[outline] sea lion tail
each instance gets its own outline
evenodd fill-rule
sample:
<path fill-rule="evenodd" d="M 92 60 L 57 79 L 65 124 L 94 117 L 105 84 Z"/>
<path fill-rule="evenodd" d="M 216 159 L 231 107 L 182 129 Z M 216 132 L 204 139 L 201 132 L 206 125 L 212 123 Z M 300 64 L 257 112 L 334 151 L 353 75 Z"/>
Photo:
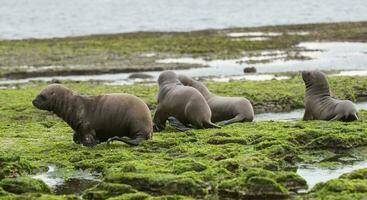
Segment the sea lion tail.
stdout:
<path fill-rule="evenodd" d="M 219 126 L 209 121 L 210 122 L 204 122 L 204 127 L 207 128 L 221 128 L 221 126 Z"/>

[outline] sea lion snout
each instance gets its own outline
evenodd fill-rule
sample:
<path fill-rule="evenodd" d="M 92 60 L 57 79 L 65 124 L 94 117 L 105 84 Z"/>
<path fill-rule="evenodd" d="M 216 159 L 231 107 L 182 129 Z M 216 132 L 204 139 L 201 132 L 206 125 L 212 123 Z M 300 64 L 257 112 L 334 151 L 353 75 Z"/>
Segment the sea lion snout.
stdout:
<path fill-rule="evenodd" d="M 39 109 L 43 110 L 47 110 L 48 108 L 46 101 L 47 100 L 45 96 L 41 94 L 39 94 L 39 96 L 38 94 L 34 100 L 32 100 L 33 107 L 34 106 Z"/>

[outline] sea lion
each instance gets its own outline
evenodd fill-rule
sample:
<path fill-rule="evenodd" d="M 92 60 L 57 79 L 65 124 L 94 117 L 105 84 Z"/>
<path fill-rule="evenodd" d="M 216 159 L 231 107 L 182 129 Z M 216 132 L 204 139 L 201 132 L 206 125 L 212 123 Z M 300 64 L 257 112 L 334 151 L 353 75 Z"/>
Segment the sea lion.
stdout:
<path fill-rule="evenodd" d="M 302 71 L 302 77 L 306 87 L 305 98 L 304 96 L 305 111 L 304 115 L 303 120 L 337 120 L 349 122 L 350 121 L 358 120 L 357 111 L 356 107 L 351 101 L 347 100 L 339 100 L 332 97 L 331 98 L 328 82 L 325 74 L 319 71 Z"/>
<path fill-rule="evenodd" d="M 44 88 L 40 93 L 32 102 L 35 107 L 42 110 L 52 111 L 59 117 L 63 119 L 74 131 L 73 141 L 77 143 L 81 143 L 85 146 L 93 146 L 100 142 L 119 140 L 131 145 L 137 145 L 142 141 L 151 138 L 152 130 L 152 123 L 150 111 L 147 106 L 142 100 L 135 96 L 127 94 L 112 94 L 93 96 L 84 96 L 75 94 L 69 89 L 59 84 L 51 84 Z"/>
<path fill-rule="evenodd" d="M 212 114 L 211 121 L 215 123 L 220 122 L 220 125 L 225 125 L 238 122 L 252 122 L 254 118 L 254 112 L 253 107 L 249 100 L 243 97 L 229 97 L 217 96 L 211 93 L 204 84 L 189 77 L 184 75 L 179 75 L 178 78 L 181 83 L 186 86 L 190 86 L 195 88 L 203 95 L 207 102 L 211 110 Z"/>
<path fill-rule="evenodd" d="M 158 99 L 158 103 L 156 112 L 153 120 L 154 124 L 154 131 L 160 131 L 164 129 L 166 122 L 169 117 L 173 117 L 186 126 L 192 126 L 199 129 L 204 128 L 220 128 L 220 127 L 211 122 L 211 111 L 207 103 L 201 93 L 194 88 L 182 85 L 177 76 L 173 71 L 165 71 L 160 74 L 158 81 L 159 88 Z"/>

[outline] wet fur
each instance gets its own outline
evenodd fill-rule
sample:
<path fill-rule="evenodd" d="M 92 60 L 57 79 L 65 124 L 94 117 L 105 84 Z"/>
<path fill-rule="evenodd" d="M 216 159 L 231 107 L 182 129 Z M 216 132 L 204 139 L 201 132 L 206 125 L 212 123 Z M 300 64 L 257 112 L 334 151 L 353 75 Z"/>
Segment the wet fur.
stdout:
<path fill-rule="evenodd" d="M 249 100 L 243 97 L 228 97 L 218 96 L 211 93 L 204 84 L 189 77 L 184 75 L 178 75 L 179 80 L 183 85 L 193 87 L 199 91 L 203 95 L 207 102 L 212 112 L 211 121 L 215 123 L 219 122 L 224 125 L 239 122 L 249 122 L 253 121 L 254 117 L 254 111 L 252 106 Z"/>
<path fill-rule="evenodd" d="M 143 140 L 151 138 L 152 128 L 152 124 L 150 112 L 146 104 L 140 99 L 134 96 L 127 94 L 113 94 L 94 96 L 87 96 L 77 95 L 67 88 L 58 84 L 53 84 L 46 87 L 33 101 L 33 105 L 39 109 L 51 111 L 64 120 L 74 131 L 73 139 L 75 143 L 80 143 L 86 146 L 93 146 L 101 142 L 107 141 L 113 137 L 115 141 L 117 138 L 128 137 L 120 140 L 132 145 L 136 145 Z"/>
<path fill-rule="evenodd" d="M 303 120 L 336 120 L 348 122 L 358 120 L 357 111 L 355 104 L 348 100 L 341 100 L 331 97 L 328 83 L 325 74 L 321 72 L 317 71 L 302 71 L 302 77 L 305 83 L 306 88 L 305 99 L 304 97 L 305 111 Z"/>
<path fill-rule="evenodd" d="M 185 126 L 192 126 L 199 129 L 206 128 L 218 128 L 220 127 L 211 122 L 211 111 L 207 103 L 201 93 L 194 88 L 182 85 L 177 76 L 174 72 L 170 71 L 165 71 L 160 74 L 158 81 L 159 86 L 158 101 L 157 109 L 153 120 L 154 122 L 155 131 L 160 131 L 165 129 L 166 122 L 169 117 L 174 117 Z"/>

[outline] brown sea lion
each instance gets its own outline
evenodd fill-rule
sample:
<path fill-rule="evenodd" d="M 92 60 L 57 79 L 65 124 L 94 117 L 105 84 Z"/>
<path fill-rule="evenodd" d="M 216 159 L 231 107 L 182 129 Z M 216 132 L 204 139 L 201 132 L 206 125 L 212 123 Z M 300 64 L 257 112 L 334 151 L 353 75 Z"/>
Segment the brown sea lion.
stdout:
<path fill-rule="evenodd" d="M 211 122 L 211 111 L 207 103 L 201 93 L 194 88 L 182 85 L 177 76 L 173 71 L 165 71 L 160 74 L 158 80 L 159 88 L 157 109 L 153 120 L 154 124 L 155 131 L 160 131 L 164 129 L 166 122 L 169 117 L 174 117 L 179 121 L 186 126 L 192 126 L 195 128 L 220 128 L 220 127 Z"/>
<path fill-rule="evenodd" d="M 330 120 L 351 121 L 358 120 L 357 111 L 356 107 L 351 101 L 347 100 L 339 100 L 332 97 L 331 98 L 328 82 L 325 74 L 319 71 L 302 71 L 302 77 L 306 87 L 306 91 L 304 99 L 305 109 L 303 120 Z"/>
<path fill-rule="evenodd" d="M 152 124 L 150 111 L 145 103 L 137 97 L 127 94 L 113 94 L 94 96 L 84 96 L 75 94 L 69 89 L 59 84 L 51 84 L 41 91 L 41 93 L 32 101 L 33 105 L 39 109 L 44 110 L 51 111 L 64 120 L 74 131 L 74 142 L 81 143 L 86 146 L 93 146 L 100 142 L 119 140 L 131 145 L 137 145 L 142 141 L 151 138 L 152 131 Z"/>
<path fill-rule="evenodd" d="M 208 90 L 204 84 L 189 77 L 184 75 L 179 75 L 178 78 L 181 83 L 186 86 L 190 86 L 195 88 L 203 95 L 207 102 L 211 110 L 212 114 L 211 121 L 215 123 L 220 121 L 220 125 L 225 125 L 238 122 L 249 122 L 253 121 L 254 117 L 254 111 L 252 106 L 249 100 L 243 97 L 229 97 L 217 96 L 213 94 Z"/>

